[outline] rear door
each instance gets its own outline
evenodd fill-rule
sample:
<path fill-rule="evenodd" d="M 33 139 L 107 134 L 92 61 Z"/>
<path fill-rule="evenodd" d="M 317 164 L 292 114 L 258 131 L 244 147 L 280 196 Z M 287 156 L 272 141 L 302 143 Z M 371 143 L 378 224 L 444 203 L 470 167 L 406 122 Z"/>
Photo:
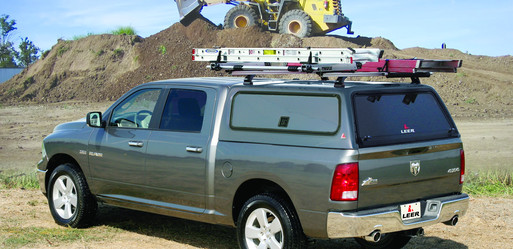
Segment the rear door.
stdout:
<path fill-rule="evenodd" d="M 426 198 L 445 195 L 461 191 L 459 180 L 460 154 L 462 144 L 455 126 L 440 98 L 433 92 L 428 90 L 416 91 L 393 92 L 389 91 L 355 93 L 352 97 L 357 130 L 357 138 L 359 145 L 360 188 L 358 202 L 358 208 L 374 207 L 378 205 L 393 204 L 412 202 Z"/>
<path fill-rule="evenodd" d="M 158 129 L 153 131 L 149 137 L 147 150 L 148 158 L 146 164 L 146 178 L 147 186 L 153 190 L 148 192 L 147 198 L 157 201 L 168 208 L 191 212 L 200 213 L 204 211 L 206 199 L 205 193 L 206 189 L 207 163 L 208 146 L 210 139 L 212 115 L 214 111 L 215 89 L 205 88 L 183 87 L 181 88 L 172 88 L 169 93 Z"/>

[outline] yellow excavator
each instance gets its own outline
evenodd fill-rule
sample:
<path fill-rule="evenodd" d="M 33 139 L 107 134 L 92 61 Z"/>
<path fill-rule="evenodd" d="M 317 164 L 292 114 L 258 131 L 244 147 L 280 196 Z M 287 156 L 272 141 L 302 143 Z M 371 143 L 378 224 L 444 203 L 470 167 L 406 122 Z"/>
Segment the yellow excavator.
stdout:
<path fill-rule="evenodd" d="M 230 4 L 235 6 L 227 12 L 224 21 L 224 28 L 240 28 L 250 26 L 258 26 L 269 31 L 295 35 L 299 37 L 306 37 L 314 35 L 323 35 L 329 32 L 345 27 L 348 34 L 353 34 L 351 27 L 352 23 L 348 18 L 343 15 L 340 0 L 243 0 L 175 0 L 181 18 L 180 22 L 186 26 L 196 19 L 201 16 L 200 12 L 204 6 L 220 4 Z"/>

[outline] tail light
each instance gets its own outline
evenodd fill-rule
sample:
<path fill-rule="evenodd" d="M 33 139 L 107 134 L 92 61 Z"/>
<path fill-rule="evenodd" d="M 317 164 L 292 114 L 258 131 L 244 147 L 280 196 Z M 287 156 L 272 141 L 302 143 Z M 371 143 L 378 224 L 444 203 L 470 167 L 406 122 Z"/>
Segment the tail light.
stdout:
<path fill-rule="evenodd" d="M 464 180 L 465 172 L 465 160 L 464 149 L 460 150 L 460 184 L 463 184 Z"/>
<path fill-rule="evenodd" d="M 359 179 L 358 168 L 358 163 L 349 163 L 347 164 L 341 164 L 336 167 L 332 181 L 330 199 L 334 201 L 354 201 L 358 200 Z"/>

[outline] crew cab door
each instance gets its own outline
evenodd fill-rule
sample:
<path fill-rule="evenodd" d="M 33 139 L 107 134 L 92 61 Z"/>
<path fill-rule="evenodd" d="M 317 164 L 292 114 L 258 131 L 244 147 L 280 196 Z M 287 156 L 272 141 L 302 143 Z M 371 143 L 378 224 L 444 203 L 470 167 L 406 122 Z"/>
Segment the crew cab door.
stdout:
<path fill-rule="evenodd" d="M 210 140 L 211 126 L 214 108 L 215 90 L 207 88 L 182 87 L 170 89 L 158 128 L 151 133 L 148 140 L 147 155 L 148 155 L 146 163 L 147 167 L 146 178 L 147 186 L 152 190 L 148 192 L 148 198 L 156 201 L 167 208 L 196 213 L 201 213 L 205 209 L 208 145 Z"/>
<path fill-rule="evenodd" d="M 395 92 L 387 91 L 359 93 L 353 95 L 353 104 L 355 113 L 359 151 L 359 175 L 360 181 L 358 203 L 358 208 L 376 207 L 380 205 L 416 202 L 421 199 L 443 196 L 461 191 L 460 176 L 460 160 L 462 145 L 456 128 L 445 107 L 437 95 L 429 90 L 419 91 L 411 91 Z"/>
<path fill-rule="evenodd" d="M 147 148 L 147 140 L 151 132 L 150 128 L 156 117 L 153 113 L 161 93 L 162 89 L 142 89 L 128 96 L 117 105 L 114 108 L 108 120 L 105 128 L 94 129 L 89 141 L 89 147 L 88 155 L 90 168 L 93 181 L 91 185 L 93 192 L 100 195 L 115 196 L 123 199 L 127 196 L 142 197 L 144 196 L 146 152 Z"/>

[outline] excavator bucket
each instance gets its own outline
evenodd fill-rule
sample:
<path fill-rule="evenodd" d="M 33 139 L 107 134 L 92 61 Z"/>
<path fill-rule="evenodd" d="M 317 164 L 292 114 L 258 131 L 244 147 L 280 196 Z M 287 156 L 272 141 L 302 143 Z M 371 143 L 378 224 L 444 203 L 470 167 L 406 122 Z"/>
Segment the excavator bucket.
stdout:
<path fill-rule="evenodd" d="M 193 22 L 193 21 L 201 16 L 200 12 L 201 12 L 204 3 L 199 0 L 175 0 L 175 1 L 177 5 L 180 16 L 180 21 L 183 25 L 187 26 Z"/>

